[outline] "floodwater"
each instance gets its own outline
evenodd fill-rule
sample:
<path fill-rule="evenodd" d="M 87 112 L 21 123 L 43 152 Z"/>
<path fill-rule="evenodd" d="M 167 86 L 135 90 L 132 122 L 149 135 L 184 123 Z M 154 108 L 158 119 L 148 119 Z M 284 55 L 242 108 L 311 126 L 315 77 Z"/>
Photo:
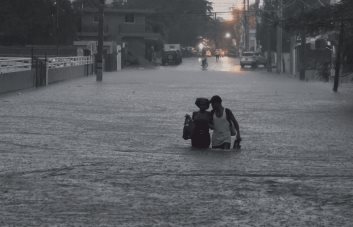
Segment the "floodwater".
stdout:
<path fill-rule="evenodd" d="M 83 78 L 51 85 L 45 88 L 23 91 L 0 96 L 0 226 L 352 226 L 353 194 L 353 86 L 343 83 L 338 94 L 331 92 L 332 84 L 319 82 L 302 82 L 284 75 L 270 74 L 261 69 L 241 69 L 236 60 L 223 57 L 219 63 L 209 58 L 209 69 L 203 72 L 197 58 L 185 59 L 182 65 L 159 67 L 152 69 L 137 68 L 104 74 L 103 83 L 97 83 L 94 77 Z M 195 150 L 190 148 L 190 142 L 182 139 L 182 128 L 185 114 L 196 110 L 194 102 L 197 97 L 210 97 L 215 94 L 222 96 L 224 106 L 232 110 L 240 124 L 243 141 L 241 151 Z"/>

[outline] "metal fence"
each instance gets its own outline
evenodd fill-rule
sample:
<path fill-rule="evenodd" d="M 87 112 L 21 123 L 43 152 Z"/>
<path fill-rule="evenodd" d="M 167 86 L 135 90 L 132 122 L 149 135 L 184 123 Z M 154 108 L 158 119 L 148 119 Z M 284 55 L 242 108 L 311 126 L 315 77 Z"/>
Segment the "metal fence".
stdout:
<path fill-rule="evenodd" d="M 91 64 L 93 64 L 93 57 L 89 56 L 77 56 L 75 57 L 58 57 L 48 58 L 47 61 L 48 67 L 49 69 L 56 68 L 60 68 L 76 66 Z"/>
<path fill-rule="evenodd" d="M 76 56 L 74 57 L 55 57 L 44 59 L 46 58 L 40 58 L 42 61 L 47 62 L 47 66 L 49 69 L 56 68 L 60 68 L 78 66 L 82 65 L 93 64 L 94 60 L 93 57 L 89 56 Z M 1 74 L 14 72 L 25 71 L 31 70 L 32 66 L 32 59 L 30 58 L 7 57 L 0 57 L 0 72 Z"/>
<path fill-rule="evenodd" d="M 32 64 L 32 60 L 31 58 L 27 58 L 9 57 L 0 57 L 0 72 L 1 74 L 6 73 L 17 72 L 22 71 L 26 71 L 31 70 Z"/>

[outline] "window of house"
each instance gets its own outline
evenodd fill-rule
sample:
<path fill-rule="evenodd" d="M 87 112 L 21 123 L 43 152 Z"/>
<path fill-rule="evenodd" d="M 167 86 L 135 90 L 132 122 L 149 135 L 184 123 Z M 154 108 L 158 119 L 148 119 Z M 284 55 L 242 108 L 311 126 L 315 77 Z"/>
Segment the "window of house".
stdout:
<path fill-rule="evenodd" d="M 135 21 L 134 14 L 126 14 L 125 17 L 125 23 L 134 23 Z"/>
<path fill-rule="evenodd" d="M 98 23 L 99 21 L 99 15 L 94 15 L 94 20 L 93 18 L 94 22 Z"/>

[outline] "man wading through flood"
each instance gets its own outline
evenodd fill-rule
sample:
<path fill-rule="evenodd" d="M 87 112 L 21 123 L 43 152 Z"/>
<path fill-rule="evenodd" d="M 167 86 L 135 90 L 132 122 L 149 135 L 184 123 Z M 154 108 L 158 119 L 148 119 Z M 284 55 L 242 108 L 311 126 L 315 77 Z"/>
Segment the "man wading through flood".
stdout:
<path fill-rule="evenodd" d="M 236 135 L 236 139 L 233 148 L 240 148 L 239 144 L 241 140 L 240 134 L 239 125 L 233 114 L 231 110 L 223 107 L 222 104 L 222 100 L 220 96 L 214 95 L 210 101 L 213 109 L 211 112 L 211 120 L 213 128 L 212 141 L 212 148 L 226 149 L 230 149 L 231 143 L 231 136 Z"/>

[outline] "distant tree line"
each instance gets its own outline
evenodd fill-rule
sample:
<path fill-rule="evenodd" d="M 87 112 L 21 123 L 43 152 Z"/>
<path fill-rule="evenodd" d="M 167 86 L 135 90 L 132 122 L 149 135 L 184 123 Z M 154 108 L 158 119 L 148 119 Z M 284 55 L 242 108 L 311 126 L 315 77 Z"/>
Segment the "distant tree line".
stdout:
<path fill-rule="evenodd" d="M 331 40 L 336 47 L 341 46 L 341 59 L 344 61 L 339 63 L 343 63 L 345 67 L 344 71 L 353 71 L 353 0 L 341 0 L 340 2 L 334 5 L 326 4 L 314 9 L 312 8 L 302 7 L 302 10 L 297 14 L 285 19 L 285 22 L 287 30 L 298 31 L 304 32 L 307 35 L 314 36 L 322 34 L 330 34 Z M 341 42 L 339 36 L 342 35 Z"/>
<path fill-rule="evenodd" d="M 345 62 L 346 66 L 353 65 L 353 0 L 343 0 L 336 4 L 332 5 L 329 0 L 313 1 L 302 1 L 284 0 L 283 7 L 283 18 L 278 18 L 277 12 L 278 6 L 278 1 L 264 0 L 264 4 L 263 9 L 260 13 L 261 22 L 258 27 L 258 38 L 262 45 L 264 50 L 271 49 L 269 50 L 275 51 L 276 45 L 276 34 L 275 29 L 278 23 L 282 22 L 284 30 L 283 44 L 284 51 L 288 51 L 290 44 L 290 37 L 294 35 L 302 38 L 305 37 L 314 37 L 321 34 L 329 34 L 334 39 L 332 43 L 336 46 L 338 46 L 338 38 L 340 31 L 341 23 L 344 26 L 343 51 L 342 55 Z"/>
<path fill-rule="evenodd" d="M 78 14 L 75 10 L 70 0 L 25 0 L 0 0 L 0 44 L 5 45 L 14 45 L 37 44 L 45 45 L 56 44 L 70 44 L 75 38 L 79 19 Z"/>
<path fill-rule="evenodd" d="M 70 44 L 77 38 L 77 33 L 80 29 L 80 15 L 82 7 L 93 8 L 98 7 L 99 0 L 14 0 L 0 0 L 0 45 L 13 45 L 42 44 L 40 45 Z M 185 45 L 194 45 L 199 36 L 208 35 L 213 28 L 212 25 L 213 21 L 211 15 L 212 6 L 210 2 L 205 0 L 114 0 L 110 7 L 138 9 L 154 9 L 156 13 L 149 17 L 147 23 L 153 31 L 161 33 L 167 42 L 181 43 Z"/>

